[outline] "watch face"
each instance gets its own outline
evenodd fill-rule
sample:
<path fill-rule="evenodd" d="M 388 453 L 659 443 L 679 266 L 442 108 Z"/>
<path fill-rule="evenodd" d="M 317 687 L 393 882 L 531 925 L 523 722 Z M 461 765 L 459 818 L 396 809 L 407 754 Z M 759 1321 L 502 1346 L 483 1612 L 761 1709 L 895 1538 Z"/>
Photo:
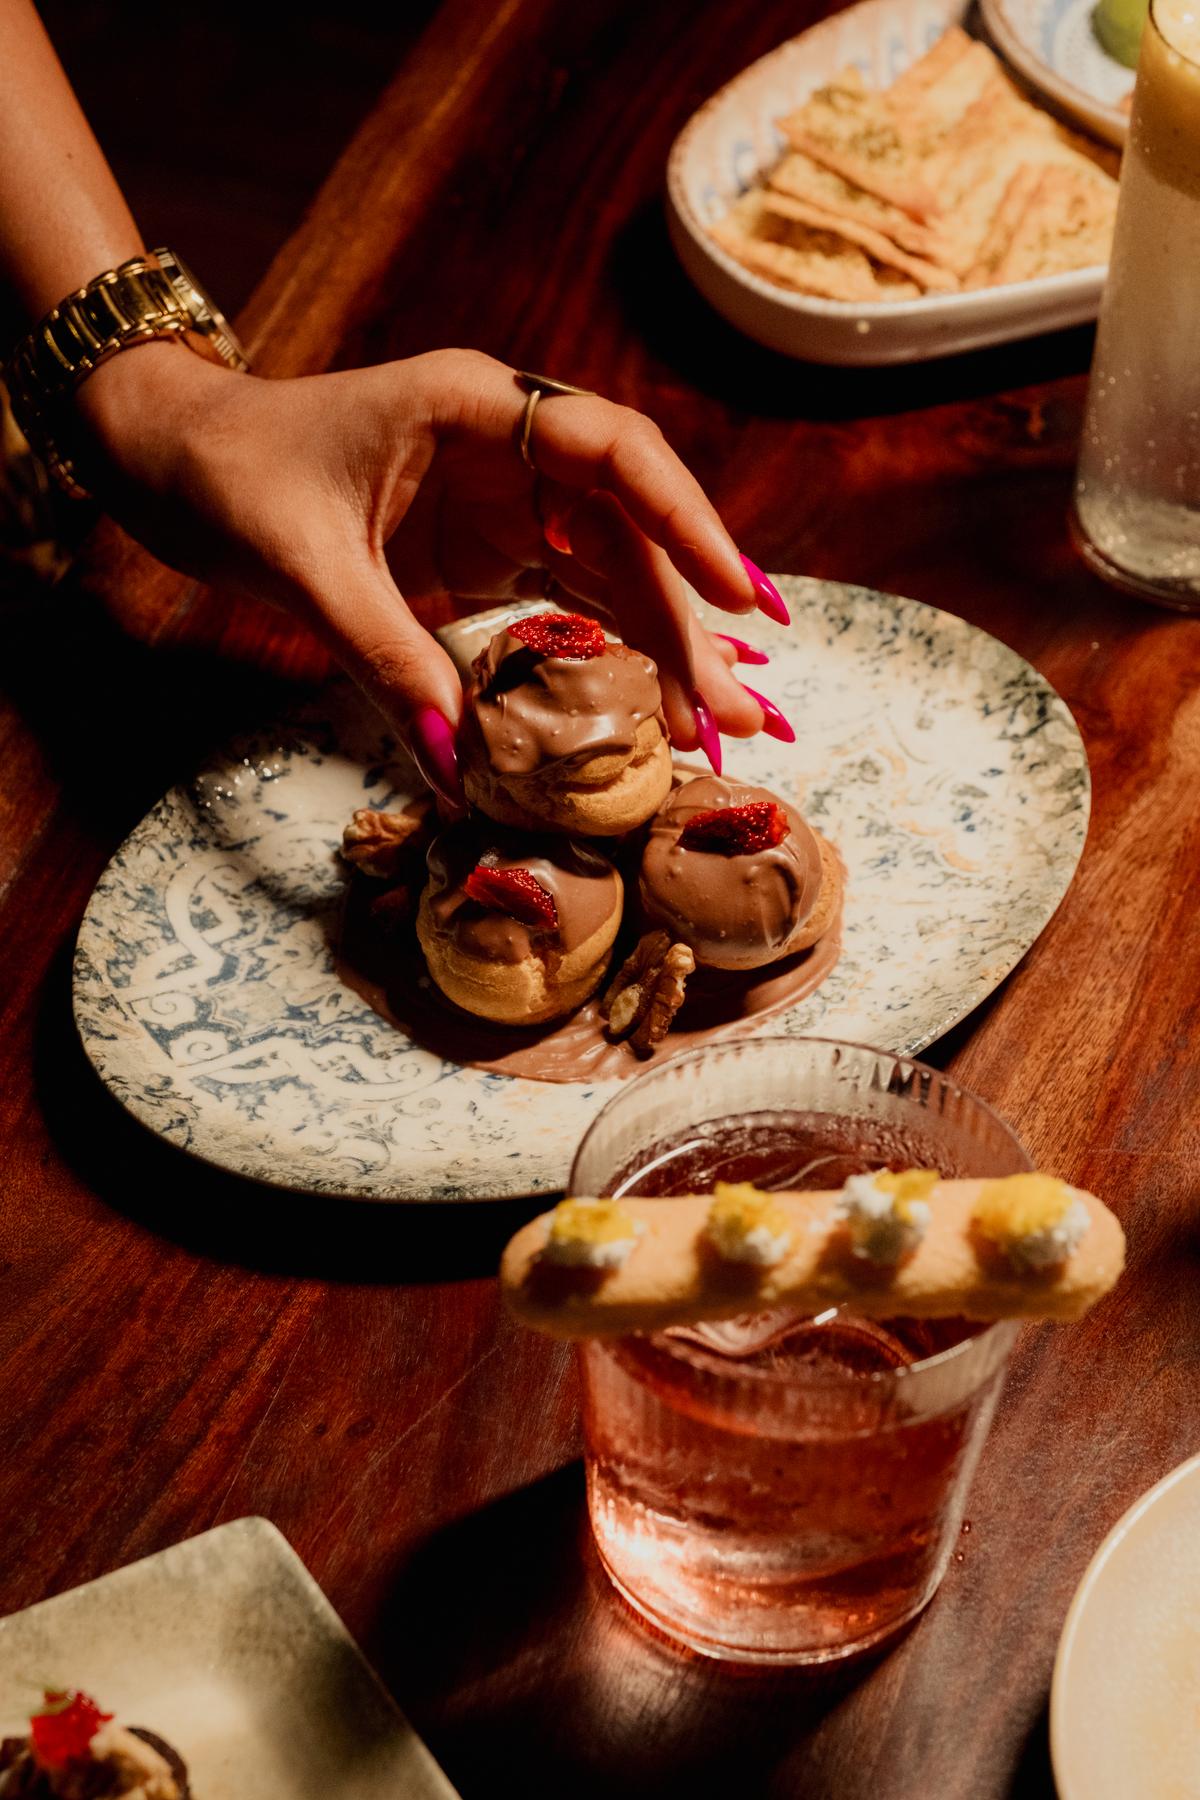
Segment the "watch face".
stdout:
<path fill-rule="evenodd" d="M 208 339 L 227 363 L 234 367 L 245 369 L 248 365 L 244 352 L 232 328 L 220 310 L 183 261 L 171 249 L 159 248 L 152 253 L 169 280 L 178 298 L 191 317 L 194 329 Z"/>

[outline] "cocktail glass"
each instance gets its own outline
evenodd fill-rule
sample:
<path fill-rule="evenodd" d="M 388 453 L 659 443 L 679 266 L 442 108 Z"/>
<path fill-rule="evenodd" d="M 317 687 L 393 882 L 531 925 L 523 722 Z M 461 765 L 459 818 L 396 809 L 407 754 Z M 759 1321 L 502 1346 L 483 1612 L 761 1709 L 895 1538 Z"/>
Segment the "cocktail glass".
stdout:
<path fill-rule="evenodd" d="M 1200 229 L 1200 10 L 1192 0 L 1154 0 L 1142 36 L 1132 113 L 1123 163 L 1115 232 L 1090 381 L 1072 518 L 1073 537 L 1088 565 L 1113 585 L 1174 610 L 1200 611 Z"/>
<path fill-rule="evenodd" d="M 944 1574 L 962 1522 L 966 1494 L 996 1404 L 1016 1326 L 1006 1321 L 983 1329 L 961 1322 L 869 1321 L 835 1309 L 812 1319 L 777 1310 L 729 1322 L 580 1344 L 588 1507 L 598 1551 L 614 1584 L 637 1611 L 675 1639 L 711 1656 L 751 1662 L 823 1663 L 862 1651 L 890 1636 L 928 1604 Z M 770 1038 L 720 1045 L 682 1055 L 627 1084 L 598 1116 L 579 1149 L 569 1182 L 572 1195 L 708 1192 L 714 1180 L 749 1180 L 764 1188 L 839 1187 L 848 1175 L 882 1167 L 934 1167 L 947 1176 L 1000 1176 L 1029 1170 L 1031 1162 L 1013 1133 L 988 1106 L 933 1069 L 905 1057 L 828 1040 Z"/>

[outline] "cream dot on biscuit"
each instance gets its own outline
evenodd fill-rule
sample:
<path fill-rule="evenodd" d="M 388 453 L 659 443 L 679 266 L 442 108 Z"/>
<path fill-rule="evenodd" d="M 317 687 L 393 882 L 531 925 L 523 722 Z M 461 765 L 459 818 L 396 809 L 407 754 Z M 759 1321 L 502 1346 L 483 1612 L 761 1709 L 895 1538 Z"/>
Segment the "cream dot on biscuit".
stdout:
<path fill-rule="evenodd" d="M 853 1255 L 880 1266 L 894 1266 L 917 1249 L 927 1233 L 931 1216 L 927 1198 L 939 1180 L 938 1172 L 912 1170 L 900 1172 L 882 1171 L 849 1177 L 836 1203 L 835 1218 L 848 1231 Z"/>

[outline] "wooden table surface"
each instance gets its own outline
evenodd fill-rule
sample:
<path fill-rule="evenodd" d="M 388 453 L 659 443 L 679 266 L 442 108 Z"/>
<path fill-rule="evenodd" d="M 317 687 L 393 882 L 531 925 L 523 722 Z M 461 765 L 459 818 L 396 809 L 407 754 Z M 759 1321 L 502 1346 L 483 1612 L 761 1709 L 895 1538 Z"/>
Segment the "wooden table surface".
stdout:
<path fill-rule="evenodd" d="M 1096 788 L 1091 838 L 1073 890 L 1035 948 L 994 998 L 931 1053 L 1014 1121 L 1038 1161 L 1108 1196 L 1129 1232 L 1130 1269 L 1119 1291 L 1081 1326 L 1026 1331 L 969 1503 L 970 1531 L 924 1621 L 884 1660 L 832 1679 L 727 1672 L 677 1653 L 640 1630 L 607 1589 L 586 1543 L 573 1371 L 563 1351 L 522 1335 L 501 1316 L 490 1271 L 521 1206 L 369 1209 L 278 1195 L 192 1164 L 130 1123 L 97 1086 L 73 1037 L 69 1004 L 72 936 L 101 867 L 147 806 L 234 728 L 268 715 L 321 661 L 275 617 L 195 590 L 102 532 L 85 586 L 8 597 L 0 626 L 0 1612 L 21 1607 L 226 1519 L 261 1512 L 285 1531 L 465 1795 L 713 1793 L 959 1800 L 1051 1793 L 1045 1713 L 1054 1647 L 1072 1591 L 1098 1542 L 1135 1496 L 1200 1445 L 1200 1319 L 1195 1196 L 1200 1158 L 1200 932 L 1194 923 L 1200 842 L 1200 626 L 1109 595 L 1074 560 L 1063 528 L 1091 339 L 1085 330 L 913 370 L 841 373 L 789 364 L 740 340 L 688 289 L 666 245 L 660 194 L 667 146 L 694 106 L 747 61 L 816 18 L 816 6 L 660 0 L 445 0 L 259 289 L 242 321 L 261 369 L 278 375 L 465 342 L 644 407 L 705 482 L 740 544 L 765 568 L 838 577 L 920 597 L 989 629 L 1030 659 L 1066 697 L 1086 737 Z"/>

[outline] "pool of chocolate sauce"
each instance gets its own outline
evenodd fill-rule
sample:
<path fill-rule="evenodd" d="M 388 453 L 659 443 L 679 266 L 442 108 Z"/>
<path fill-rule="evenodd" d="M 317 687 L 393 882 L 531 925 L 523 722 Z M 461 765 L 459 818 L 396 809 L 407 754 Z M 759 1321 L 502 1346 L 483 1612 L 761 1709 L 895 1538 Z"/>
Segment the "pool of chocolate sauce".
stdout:
<path fill-rule="evenodd" d="M 431 980 L 411 927 L 387 941 L 374 931 L 353 887 L 348 897 L 337 952 L 338 975 L 376 1011 L 422 1047 L 446 1059 L 491 1072 L 553 1082 L 591 1082 L 632 1076 L 647 1066 L 625 1043 L 610 1043 L 604 1032 L 597 996 L 568 1018 L 525 1030 L 494 1025 L 461 1011 L 444 998 Z M 759 1028 L 763 1020 L 791 1008 L 812 993 L 834 968 L 841 948 L 841 918 L 814 947 L 758 972 L 699 970 L 688 980 L 686 1001 L 656 1053 L 660 1059 L 703 1044 L 748 1035 Z M 632 945 L 623 932 L 614 953 L 614 968 Z"/>

